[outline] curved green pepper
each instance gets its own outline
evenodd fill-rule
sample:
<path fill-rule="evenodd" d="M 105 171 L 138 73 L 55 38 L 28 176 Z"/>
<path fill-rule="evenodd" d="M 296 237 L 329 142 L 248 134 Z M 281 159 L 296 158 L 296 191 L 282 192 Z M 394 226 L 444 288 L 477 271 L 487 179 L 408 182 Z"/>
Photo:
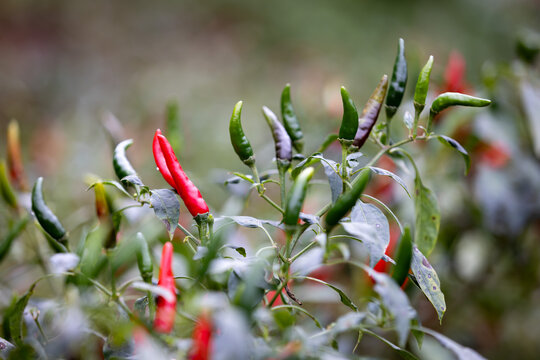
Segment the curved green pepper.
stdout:
<path fill-rule="evenodd" d="M 290 84 L 287 84 L 283 90 L 281 96 L 281 107 L 282 117 L 285 128 L 293 143 L 294 148 L 300 153 L 302 152 L 303 148 L 303 134 L 298 120 L 291 101 L 290 90 Z"/>
<path fill-rule="evenodd" d="M 249 141 L 245 135 L 242 128 L 241 121 L 241 114 L 243 103 L 244 102 L 240 101 L 235 105 L 230 121 L 229 126 L 229 131 L 231 142 L 235 151 L 241 160 L 248 166 L 253 166 L 255 162 L 255 157 L 251 146 Z"/>
<path fill-rule="evenodd" d="M 394 65 L 392 77 L 390 82 L 387 96 L 385 109 L 387 118 L 390 119 L 395 115 L 402 100 L 404 94 L 408 76 L 407 73 L 407 64 L 404 52 L 404 40 L 400 37 L 398 44 L 398 49 Z"/>
<path fill-rule="evenodd" d="M 138 268 L 142 278 L 147 283 L 152 283 L 153 271 L 153 264 L 149 249 L 148 244 L 144 236 L 141 232 L 136 233 L 137 260 Z"/>
<path fill-rule="evenodd" d="M 126 154 L 126 150 L 133 144 L 133 139 L 129 139 L 121 142 L 117 145 L 114 151 L 113 158 L 113 164 L 114 170 L 118 178 L 121 180 L 126 177 L 132 175 L 136 175 L 136 172 L 131 164 L 127 158 Z"/>
<path fill-rule="evenodd" d="M 352 188 L 351 188 L 339 196 L 328 212 L 325 219 L 325 227 L 327 232 L 328 232 L 339 223 L 339 222 L 355 204 L 365 188 L 370 178 L 370 169 L 363 169 L 352 183 Z"/>
<path fill-rule="evenodd" d="M 400 241 L 398 249 L 396 255 L 396 264 L 392 274 L 392 278 L 401 286 L 406 279 L 409 272 L 412 256 L 412 238 L 410 228 L 406 227 Z"/>
<path fill-rule="evenodd" d="M 275 143 L 276 157 L 277 161 L 282 163 L 284 166 L 288 166 L 292 158 L 292 141 L 283 125 L 279 121 L 276 115 L 267 107 L 263 106 L 262 108 L 263 114 L 269 126 L 272 131 L 273 138 Z"/>
<path fill-rule="evenodd" d="M 447 92 L 440 95 L 433 101 L 430 109 L 430 113 L 428 121 L 427 130 L 428 135 L 431 132 L 432 122 L 435 115 L 449 107 L 454 106 L 483 107 L 487 106 L 491 104 L 491 100 L 476 97 L 460 93 L 452 92 Z"/>
<path fill-rule="evenodd" d="M 67 243 L 66 232 L 64 228 L 54 213 L 49 208 L 46 204 L 43 197 L 42 188 L 43 178 L 39 177 L 34 185 L 32 192 L 32 210 L 37 220 L 43 229 L 48 234 L 54 239 L 64 245 Z"/>
<path fill-rule="evenodd" d="M 300 212 L 305 199 L 308 184 L 314 173 L 314 168 L 308 167 L 301 172 L 297 177 L 287 195 L 286 205 L 284 214 L 283 219 L 283 223 L 287 226 L 296 226 L 298 222 Z"/>
<path fill-rule="evenodd" d="M 417 128 L 420 115 L 423 110 L 425 106 L 425 102 L 427 95 L 429 87 L 430 76 L 433 64 L 433 56 L 430 56 L 427 62 L 422 69 L 419 75 L 414 95 L 414 99 L 415 117 L 413 127 L 413 136 L 416 137 L 417 133 Z"/>
<path fill-rule="evenodd" d="M 359 120 L 359 127 L 354 139 L 353 144 L 357 149 L 360 149 L 368 139 L 371 131 L 376 122 L 388 88 L 388 76 L 384 74 L 376 88 L 371 95 L 363 110 Z"/>
<path fill-rule="evenodd" d="M 3 159 L 0 162 L 0 193 L 5 202 L 14 209 L 18 209 L 18 203 L 17 198 L 15 194 L 7 176 L 5 162 Z"/>
<path fill-rule="evenodd" d="M 415 109 L 418 113 L 421 113 L 425 105 L 425 101 L 427 96 L 429 86 L 430 76 L 432 69 L 434 60 L 433 56 L 430 56 L 427 62 L 422 69 L 419 75 L 415 90 L 414 97 L 414 105 Z"/>
<path fill-rule="evenodd" d="M 357 109 L 346 88 L 342 86 L 341 89 L 341 94 L 343 106 L 343 114 L 341 126 L 339 132 L 339 138 L 341 142 L 345 141 L 352 142 L 356 134 L 358 127 L 358 113 Z"/>

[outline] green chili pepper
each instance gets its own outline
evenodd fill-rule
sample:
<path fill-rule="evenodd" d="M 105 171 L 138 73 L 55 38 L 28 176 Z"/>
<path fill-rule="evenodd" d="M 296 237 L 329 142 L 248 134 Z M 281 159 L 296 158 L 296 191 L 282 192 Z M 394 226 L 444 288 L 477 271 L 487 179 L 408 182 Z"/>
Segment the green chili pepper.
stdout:
<path fill-rule="evenodd" d="M 137 262 L 140 274 L 143 279 L 146 283 L 151 283 L 153 274 L 153 265 L 148 244 L 142 233 L 138 232 L 136 235 L 137 257 Z"/>
<path fill-rule="evenodd" d="M 419 75 L 415 91 L 414 98 L 415 116 L 413 128 L 413 136 L 416 137 L 417 133 L 417 127 L 420 115 L 424 108 L 429 86 L 430 76 L 433 64 L 433 56 L 430 56 L 427 62 L 422 69 Z"/>
<path fill-rule="evenodd" d="M 0 263 L 8 252 L 13 242 L 17 237 L 24 229 L 29 219 L 26 215 L 16 223 L 10 230 L 7 236 L 0 244 Z"/>
<path fill-rule="evenodd" d="M 394 65 L 393 72 L 387 95 L 385 109 L 387 118 L 390 119 L 395 115 L 402 100 L 404 94 L 407 81 L 407 64 L 404 52 L 404 40 L 400 38 L 398 44 L 398 49 Z"/>
<path fill-rule="evenodd" d="M 229 130 L 231 142 L 235 151 L 241 160 L 248 166 L 253 166 L 255 162 L 255 157 L 251 146 L 249 142 L 243 131 L 241 123 L 241 114 L 243 103 L 244 102 L 240 101 L 235 105 L 230 121 L 229 126 Z"/>
<path fill-rule="evenodd" d="M 300 153 L 302 152 L 303 148 L 303 134 L 298 120 L 291 101 L 290 90 L 290 84 L 287 84 L 283 90 L 281 96 L 281 107 L 282 117 L 285 128 L 293 143 L 294 148 Z"/>
<path fill-rule="evenodd" d="M 370 169 L 363 169 L 354 180 L 351 188 L 339 196 L 328 212 L 325 219 L 325 227 L 328 232 L 339 223 L 339 222 L 355 204 L 365 188 L 370 178 Z"/>
<path fill-rule="evenodd" d="M 17 198 L 12 188 L 9 180 L 7 176 L 5 162 L 3 159 L 0 162 L 0 193 L 6 204 L 10 206 L 14 209 L 18 208 Z"/>
<path fill-rule="evenodd" d="M 343 116 L 341 126 L 339 132 L 339 138 L 342 143 L 345 142 L 351 143 L 355 136 L 358 128 L 358 114 L 357 109 L 346 88 L 342 86 L 341 89 L 341 94 L 343 105 Z"/>
<path fill-rule="evenodd" d="M 396 264 L 392 274 L 392 278 L 400 285 L 402 285 L 406 279 L 409 272 L 412 256 L 412 239 L 410 229 L 409 227 L 406 227 L 400 241 L 398 249 L 396 255 Z"/>
<path fill-rule="evenodd" d="M 483 107 L 487 106 L 491 104 L 491 100 L 476 97 L 464 94 L 452 92 L 447 92 L 438 96 L 432 103 L 429 116 L 427 128 L 427 133 L 430 134 L 433 119 L 437 114 L 449 107 L 458 105 L 462 106 L 475 107 Z"/>
<path fill-rule="evenodd" d="M 276 115 L 267 107 L 263 106 L 262 110 L 265 118 L 272 131 L 273 138 L 275 143 L 276 157 L 277 161 L 281 163 L 282 165 L 287 166 L 289 165 L 292 159 L 292 141 L 283 125 L 279 121 Z"/>
<path fill-rule="evenodd" d="M 287 195 L 286 205 L 284 214 L 283 219 L 283 223 L 287 226 L 296 226 L 298 222 L 300 212 L 306 195 L 307 189 L 308 184 L 314 173 L 314 168 L 308 167 L 301 172 L 295 180 L 292 186 Z"/>
<path fill-rule="evenodd" d="M 126 150 L 133 144 L 133 139 L 129 139 L 121 142 L 117 145 L 114 151 L 113 158 L 113 164 L 114 170 L 118 178 L 121 180 L 126 177 L 132 175 L 136 175 L 136 172 L 127 158 L 126 154 Z"/>
<path fill-rule="evenodd" d="M 371 131 L 376 122 L 388 88 L 388 76 L 384 74 L 379 83 L 366 104 L 359 119 L 359 127 L 354 140 L 353 144 L 358 150 L 362 147 L 369 137 Z"/>
<path fill-rule="evenodd" d="M 426 99 L 429 86 L 430 76 L 432 70 L 434 58 L 430 56 L 427 62 L 422 69 L 419 75 L 414 95 L 414 106 L 418 113 L 421 113 L 425 105 L 425 101 Z"/>
<path fill-rule="evenodd" d="M 46 204 L 43 197 L 42 188 L 43 178 L 39 177 L 34 185 L 32 192 L 32 210 L 37 220 L 45 232 L 51 236 L 54 239 L 63 245 L 67 245 L 66 231 L 54 213 L 49 208 Z"/>

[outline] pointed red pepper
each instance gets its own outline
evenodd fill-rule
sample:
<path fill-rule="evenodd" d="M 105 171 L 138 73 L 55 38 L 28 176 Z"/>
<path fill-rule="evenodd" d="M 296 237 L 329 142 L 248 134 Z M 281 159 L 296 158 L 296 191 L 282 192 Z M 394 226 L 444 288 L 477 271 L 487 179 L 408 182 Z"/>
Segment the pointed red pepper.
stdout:
<path fill-rule="evenodd" d="M 172 295 L 171 299 L 167 299 L 158 295 L 156 306 L 156 313 L 154 323 L 154 329 L 159 332 L 164 333 L 170 333 L 173 327 L 176 313 L 176 291 L 175 282 L 172 270 L 172 266 L 173 246 L 171 242 L 166 242 L 163 247 L 159 275 L 158 285 L 164 289 L 169 291 Z"/>
<path fill-rule="evenodd" d="M 191 350 L 189 360 L 210 360 L 211 348 L 212 324 L 209 315 L 205 312 L 204 312 L 199 318 L 193 332 L 193 346 Z"/>
<path fill-rule="evenodd" d="M 186 207 L 193 217 L 208 213 L 209 209 L 199 190 L 191 181 L 184 172 L 176 157 L 171 145 L 165 137 L 161 133 L 158 129 L 155 136 L 158 139 L 159 147 L 154 146 L 154 156 L 157 165 L 165 180 L 174 187 L 182 199 Z M 171 184 L 171 177 L 175 185 Z"/>
<path fill-rule="evenodd" d="M 176 187 L 174 180 L 168 168 L 158 139 L 158 135 L 162 135 L 161 130 L 157 129 L 154 137 L 152 146 L 153 148 L 153 153 L 156 164 L 160 172 L 166 181 L 170 185 L 174 188 Z"/>

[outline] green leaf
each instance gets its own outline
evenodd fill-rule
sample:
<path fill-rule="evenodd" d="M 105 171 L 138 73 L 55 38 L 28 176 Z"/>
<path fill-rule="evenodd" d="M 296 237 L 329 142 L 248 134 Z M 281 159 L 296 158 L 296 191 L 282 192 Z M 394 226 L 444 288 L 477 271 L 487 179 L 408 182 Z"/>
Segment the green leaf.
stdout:
<path fill-rule="evenodd" d="M 372 336 L 373 336 L 383 342 L 390 347 L 395 351 L 403 358 L 409 360 L 419 360 L 415 355 L 404 349 L 394 344 L 386 339 L 371 331 L 367 330 L 363 330 L 363 333 L 364 332 Z"/>
<path fill-rule="evenodd" d="M 423 185 L 420 178 L 417 173 L 415 180 L 415 214 L 416 218 L 415 233 L 415 241 L 421 252 L 427 256 L 430 254 L 434 247 L 437 240 L 440 223 L 440 213 L 437 201 L 435 197 L 431 191 Z"/>
<path fill-rule="evenodd" d="M 180 204 L 175 192 L 169 189 L 156 189 L 152 190 L 152 194 L 150 198 L 150 202 L 157 217 L 164 222 L 165 225 L 169 234 L 171 241 L 178 224 L 180 213 Z"/>
<path fill-rule="evenodd" d="M 27 215 L 18 221 L 10 230 L 8 234 L 2 241 L 0 244 L 0 263 L 9 251 L 13 242 L 20 234 L 24 229 L 30 218 Z"/>
<path fill-rule="evenodd" d="M 387 170 L 381 168 L 375 167 L 370 167 L 371 171 L 378 175 L 386 176 L 391 178 L 399 184 L 406 192 L 409 197 L 411 197 L 410 193 L 404 181 L 397 175 Z"/>
<path fill-rule="evenodd" d="M 314 315 L 313 315 L 305 309 L 295 305 L 279 305 L 271 308 L 271 311 L 277 311 L 281 309 L 293 309 L 299 311 L 303 313 L 313 320 L 317 327 L 322 328 L 321 324 L 320 323 Z"/>
<path fill-rule="evenodd" d="M 34 282 L 26 293 L 18 299 L 9 315 L 8 321 L 9 327 L 9 331 L 12 340 L 17 344 L 21 344 L 23 339 L 23 328 L 22 324 L 23 320 L 23 314 L 29 300 L 32 295 L 37 282 Z"/>
<path fill-rule="evenodd" d="M 291 175 L 294 180 L 300 173 L 301 173 L 304 168 L 311 166 L 319 162 L 324 159 L 323 155 L 320 153 L 315 153 L 310 156 L 296 165 L 292 170 Z"/>
<path fill-rule="evenodd" d="M 439 320 L 442 322 L 442 318 L 446 310 L 445 299 L 440 287 L 440 282 L 437 274 L 420 250 L 415 245 L 413 248 L 413 255 L 411 263 L 411 268 L 418 284 L 422 291 L 433 305 L 438 315 Z"/>
<path fill-rule="evenodd" d="M 337 292 L 340 297 L 340 301 L 345 305 L 355 311 L 358 311 L 358 308 L 342 290 L 338 288 L 333 285 L 319 279 L 307 276 L 303 277 L 296 277 L 294 278 L 302 279 L 306 279 L 320 283 L 329 287 L 336 292 Z"/>
<path fill-rule="evenodd" d="M 443 335 L 430 329 L 428 329 L 423 327 L 418 329 L 430 335 L 436 339 L 441 345 L 449 350 L 456 356 L 457 360 L 487 360 L 475 351 L 469 348 L 463 346 L 457 343 Z"/>
<path fill-rule="evenodd" d="M 93 188 L 96 184 L 101 183 L 105 185 L 107 185 L 112 186 L 116 188 L 124 194 L 129 197 L 132 198 L 132 194 L 131 194 L 125 190 L 121 183 L 117 182 L 119 181 L 111 180 L 104 180 L 106 181 L 99 180 L 90 185 L 87 189 L 87 191 Z"/>
<path fill-rule="evenodd" d="M 466 167 L 465 171 L 465 175 L 467 175 L 470 169 L 471 162 L 470 157 L 468 153 L 465 149 L 460 143 L 453 139 L 444 135 L 437 135 L 437 137 L 441 143 L 445 144 L 455 149 L 462 154 Z"/>
<path fill-rule="evenodd" d="M 133 185 L 140 186 L 144 186 L 144 185 L 141 179 L 136 175 L 129 175 L 121 179 L 121 182 L 124 183 L 129 183 Z"/>

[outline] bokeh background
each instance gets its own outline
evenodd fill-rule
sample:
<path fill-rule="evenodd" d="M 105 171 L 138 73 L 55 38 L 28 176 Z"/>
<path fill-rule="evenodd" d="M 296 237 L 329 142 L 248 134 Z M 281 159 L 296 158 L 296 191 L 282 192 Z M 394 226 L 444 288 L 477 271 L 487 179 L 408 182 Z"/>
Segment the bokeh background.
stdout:
<path fill-rule="evenodd" d="M 340 115 L 339 85 L 345 85 L 359 105 L 365 101 L 383 73 L 391 74 L 398 38 L 404 37 L 409 68 L 409 83 L 406 98 L 411 98 L 417 74 L 429 55 L 435 55 L 432 89 L 443 88 L 445 67 L 452 52 L 460 53 L 466 64 L 464 78 L 470 92 L 492 97 L 495 107 L 472 130 L 461 139 L 472 147 L 503 143 L 507 158 L 502 167 L 489 167 L 493 153 L 482 153 L 472 160 L 488 159 L 484 171 L 479 165 L 469 178 L 462 177 L 462 164 L 447 152 L 442 163 L 439 158 L 425 163 L 427 183 L 432 185 L 441 203 L 442 223 L 440 243 L 432 262 L 441 276 L 449 308 L 441 327 L 434 320 L 429 308 L 425 309 L 428 325 L 491 358 L 532 358 L 540 352 L 540 267 L 538 154 L 533 151 L 536 133 L 526 125 L 538 93 L 538 62 L 527 65 L 516 63 L 516 40 L 525 33 L 540 30 L 540 3 L 534 0 L 420 1 L 325 1 L 321 0 L 273 1 L 47 1 L 4 0 L 0 2 L 0 130 L 13 118 L 20 122 L 27 174 L 32 181 L 38 176 L 48 177 L 57 203 L 69 205 L 92 201 L 93 194 L 85 193 L 84 177 L 90 172 L 113 179 L 110 142 L 102 124 L 109 111 L 122 123 L 121 135 L 136 139 L 129 156 L 147 184 L 156 188 L 164 185 L 153 165 L 150 148 L 154 129 L 164 126 L 167 103 L 177 102 L 181 121 L 179 157 L 214 209 L 220 209 L 228 193 L 217 184 L 219 169 L 243 169 L 230 146 L 227 128 L 232 106 L 239 100 L 244 100 L 243 124 L 259 158 L 270 162 L 272 155 L 271 137 L 259 109 L 264 104 L 278 111 L 280 90 L 291 82 L 293 99 L 307 138 L 307 153 L 316 149 L 326 134 L 338 130 Z M 58 206 L 59 217 L 67 216 L 71 206 Z M 459 120 L 446 127 L 451 133 L 459 129 Z M 5 131 L 1 130 L 0 141 L 4 157 Z"/>

